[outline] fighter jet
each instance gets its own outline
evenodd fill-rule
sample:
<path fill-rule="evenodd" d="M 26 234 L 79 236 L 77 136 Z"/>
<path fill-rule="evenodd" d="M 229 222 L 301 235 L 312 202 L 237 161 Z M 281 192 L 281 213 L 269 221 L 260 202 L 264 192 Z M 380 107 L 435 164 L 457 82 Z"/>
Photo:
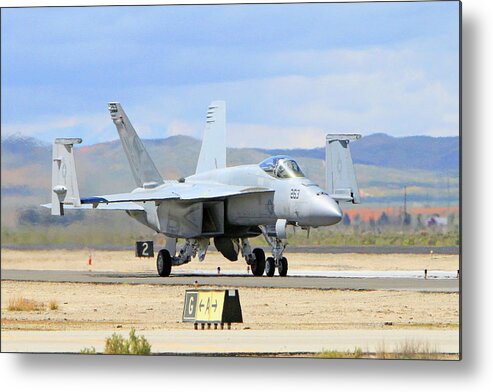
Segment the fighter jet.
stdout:
<path fill-rule="evenodd" d="M 57 138 L 53 145 L 52 180 L 52 202 L 43 206 L 50 208 L 52 215 L 64 215 L 64 209 L 122 210 L 139 222 L 166 237 L 166 245 L 158 252 L 156 264 L 159 276 L 168 277 L 173 267 L 188 263 L 196 257 L 203 262 L 212 239 L 217 250 L 228 260 L 236 261 L 241 254 L 255 276 L 274 276 L 276 268 L 280 276 L 287 276 L 289 260 L 283 255 L 286 248 L 287 226 L 295 226 L 306 229 L 337 224 L 342 218 L 341 203 L 360 203 L 360 198 L 348 142 L 361 138 L 359 134 L 329 134 L 326 138 L 326 185 L 324 189 L 306 177 L 296 160 L 286 155 L 272 156 L 257 164 L 226 167 L 226 105 L 224 101 L 213 101 L 208 108 L 204 134 L 195 174 L 177 180 L 163 179 L 119 102 L 109 102 L 108 108 L 121 140 L 136 186 L 131 192 L 127 193 L 79 197 L 73 146 L 82 142 L 81 138 Z M 266 257 L 263 249 L 250 247 L 249 238 L 263 236 L 270 247 L 272 256 Z M 178 239 L 183 245 L 177 250 Z"/>

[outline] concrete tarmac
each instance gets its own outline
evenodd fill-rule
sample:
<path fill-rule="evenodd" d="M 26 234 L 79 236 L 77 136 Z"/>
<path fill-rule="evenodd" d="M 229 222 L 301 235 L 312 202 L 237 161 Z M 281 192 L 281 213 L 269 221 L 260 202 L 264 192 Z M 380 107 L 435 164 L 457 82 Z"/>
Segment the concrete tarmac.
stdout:
<path fill-rule="evenodd" d="M 342 246 L 328 246 L 324 245 L 310 246 L 294 246 L 288 245 L 285 251 L 287 253 L 305 253 L 328 254 L 346 254 L 350 253 L 367 254 L 430 254 L 431 250 L 435 255 L 442 254 L 460 254 L 460 246 L 406 246 L 370 245 L 352 246 L 348 245 Z M 58 249 L 56 245 L 6 244 L 2 244 L 2 248 L 17 250 L 51 250 Z M 133 246 L 111 245 L 91 245 L 91 249 L 98 250 L 118 251 L 123 250 L 132 251 L 136 248 Z M 73 249 L 78 250 L 82 246 L 79 244 L 65 244 L 59 249 Z M 272 250 L 268 247 L 261 247 L 266 253 Z M 215 246 L 211 245 L 208 250 L 216 250 Z M 153 249 L 158 249 L 156 243 Z"/>
<path fill-rule="evenodd" d="M 386 290 L 432 292 L 459 292 L 459 279 L 426 279 L 395 277 L 379 277 L 363 278 L 298 276 L 276 277 L 255 277 L 251 275 L 204 274 L 199 275 L 174 272 L 170 277 L 162 278 L 155 274 L 145 273 L 137 273 L 73 271 L 61 270 L 1 270 L 1 280 L 26 281 L 64 282 L 84 283 L 133 284 L 185 285 L 194 287 L 196 280 L 200 286 L 242 287 L 283 288 L 324 289 L 369 290 Z"/>
<path fill-rule="evenodd" d="M 402 344 L 409 343 L 439 353 L 459 353 L 459 330 L 429 330 L 423 329 L 369 330 L 362 329 L 342 330 L 220 330 L 193 330 L 192 324 L 189 330 L 160 330 L 138 331 L 136 335 L 144 335 L 151 345 L 153 353 L 187 354 L 196 353 L 200 354 L 269 353 L 315 353 L 323 350 L 350 351 L 359 348 L 366 352 L 384 351 L 389 352 L 402 351 Z M 116 331 L 21 331 L 1 330 L 1 352 L 71 352 L 78 353 L 81 349 L 94 347 L 98 353 L 104 351 L 104 340 Z M 128 336 L 128 330 L 117 330 L 124 336 Z"/>

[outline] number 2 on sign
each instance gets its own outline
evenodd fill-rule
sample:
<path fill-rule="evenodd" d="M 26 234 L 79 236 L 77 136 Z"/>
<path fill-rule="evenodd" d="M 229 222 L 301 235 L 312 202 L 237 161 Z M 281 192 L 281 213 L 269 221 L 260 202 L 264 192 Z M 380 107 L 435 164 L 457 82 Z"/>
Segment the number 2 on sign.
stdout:
<path fill-rule="evenodd" d="M 142 255 L 145 256 L 149 256 L 148 250 L 149 246 L 149 243 L 145 242 L 143 244 Z"/>

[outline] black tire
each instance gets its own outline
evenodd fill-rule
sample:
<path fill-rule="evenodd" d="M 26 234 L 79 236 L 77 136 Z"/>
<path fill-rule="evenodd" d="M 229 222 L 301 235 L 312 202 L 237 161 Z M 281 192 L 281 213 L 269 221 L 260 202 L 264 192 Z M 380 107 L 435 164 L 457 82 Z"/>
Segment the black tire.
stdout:
<path fill-rule="evenodd" d="M 279 264 L 278 271 L 280 276 L 286 276 L 288 271 L 288 262 L 286 258 L 284 257 L 282 257 L 279 262 Z"/>
<path fill-rule="evenodd" d="M 259 248 L 255 248 L 253 251 L 254 257 L 255 255 L 255 260 L 251 265 L 251 269 L 254 276 L 262 276 L 264 272 L 265 268 L 265 254 L 263 250 Z"/>
<path fill-rule="evenodd" d="M 172 266 L 171 257 L 169 251 L 165 249 L 161 249 L 158 254 L 157 259 L 157 269 L 159 276 L 163 277 L 167 277 L 170 275 Z"/>
<path fill-rule="evenodd" d="M 266 276 L 270 277 L 274 276 L 275 270 L 275 261 L 273 257 L 269 257 L 266 259 L 265 266 L 265 272 Z"/>

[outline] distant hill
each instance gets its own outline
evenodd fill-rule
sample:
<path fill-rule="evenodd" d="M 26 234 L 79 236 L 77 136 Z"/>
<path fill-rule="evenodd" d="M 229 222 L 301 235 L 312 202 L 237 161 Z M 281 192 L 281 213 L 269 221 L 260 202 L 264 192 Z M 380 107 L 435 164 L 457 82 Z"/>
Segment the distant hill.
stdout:
<path fill-rule="evenodd" d="M 393 137 L 383 133 L 377 133 L 365 137 L 351 144 L 351 149 L 354 163 L 401 169 L 412 169 L 451 172 L 458 172 L 459 164 L 459 137 L 435 137 L 425 136 Z M 271 155 L 286 153 L 296 157 L 306 157 L 320 159 L 325 159 L 325 147 L 310 149 L 300 149 L 282 150 L 278 149 L 266 150 L 259 150 Z"/>
<path fill-rule="evenodd" d="M 383 134 L 375 134 L 363 138 L 351 145 L 360 189 L 365 203 L 402 203 L 403 187 L 407 187 L 408 200 L 424 203 L 445 203 L 447 199 L 453 202 L 458 202 L 458 153 L 459 143 L 458 138 L 447 138 L 417 137 L 396 138 Z M 51 175 L 51 145 L 33 138 L 13 136 L 1 140 L 1 173 L 2 225 L 15 222 L 18 209 L 50 201 Z M 135 187 L 126 158 L 119 140 L 78 147 L 75 154 L 80 192 L 82 196 L 124 192 Z M 166 139 L 144 140 L 145 145 L 164 178 L 177 179 L 194 173 L 201 144 L 200 140 L 186 136 L 173 136 Z M 321 185 L 325 184 L 324 169 L 325 148 L 286 150 L 267 150 L 255 148 L 228 148 L 227 166 L 256 163 L 270 155 L 286 153 L 296 158 L 300 163 L 306 175 Z"/>

